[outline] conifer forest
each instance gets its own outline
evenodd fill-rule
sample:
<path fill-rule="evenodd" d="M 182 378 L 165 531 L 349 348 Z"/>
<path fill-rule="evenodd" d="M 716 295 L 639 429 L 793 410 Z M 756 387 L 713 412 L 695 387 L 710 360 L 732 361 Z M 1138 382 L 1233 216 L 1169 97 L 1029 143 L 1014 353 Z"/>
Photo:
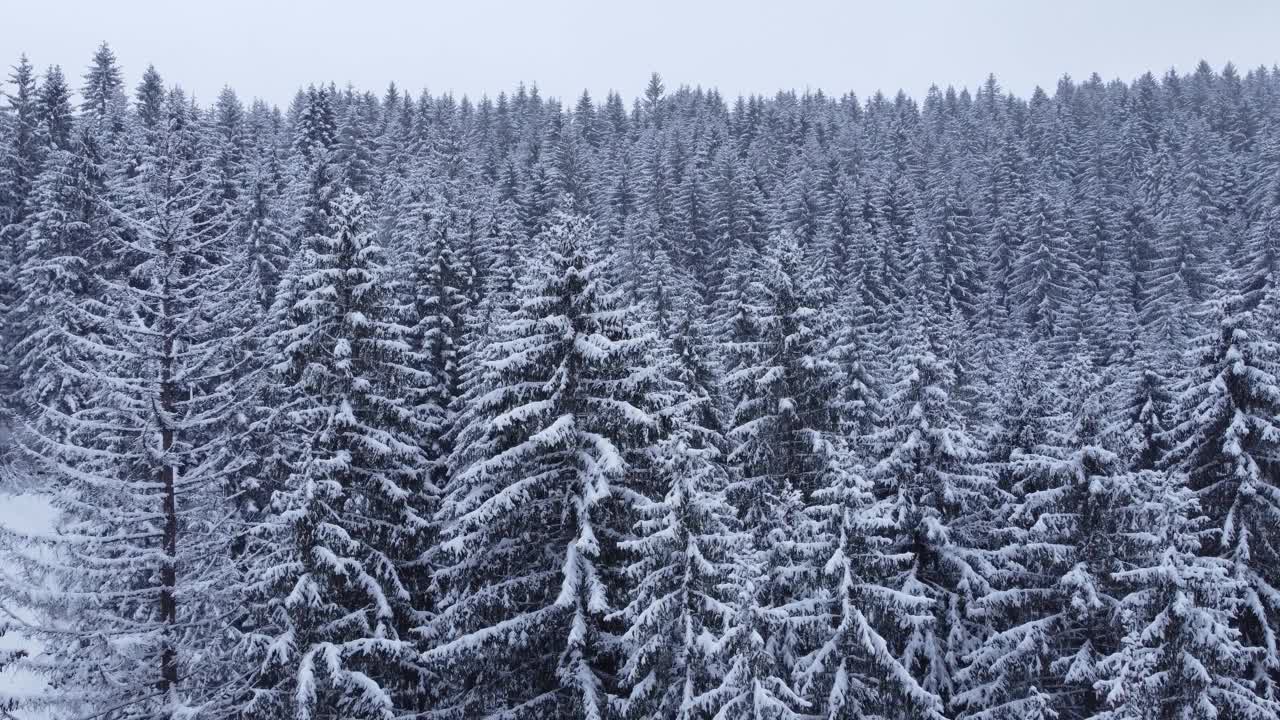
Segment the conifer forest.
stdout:
<path fill-rule="evenodd" d="M 742 98 L 651 79 L 642 97 L 547 98 L 532 84 L 481 98 L 313 83 L 282 108 L 224 91 L 200 103 L 154 67 L 125 69 L 105 43 L 73 72 L 13 57 L 0 117 L 0 507 L 43 499 L 56 519 L 43 531 L 0 523 L 0 677 L 23 675 L 26 690 L 0 690 L 0 718 L 90 720 L 1268 720 L 1280 719 L 1280 69 L 1212 67 L 1112 81 L 1066 78 L 1025 98 L 1005 91 L 994 75 L 970 89 L 934 88 L 923 97 L 788 92 Z"/>

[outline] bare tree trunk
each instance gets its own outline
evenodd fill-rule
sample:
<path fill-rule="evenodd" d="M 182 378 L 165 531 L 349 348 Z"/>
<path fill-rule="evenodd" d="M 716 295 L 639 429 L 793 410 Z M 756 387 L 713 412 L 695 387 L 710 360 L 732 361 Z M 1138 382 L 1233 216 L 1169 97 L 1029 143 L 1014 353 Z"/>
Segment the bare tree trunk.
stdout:
<path fill-rule="evenodd" d="M 175 441 L 175 431 L 172 424 L 177 412 L 177 389 L 174 377 L 174 340 L 170 305 L 167 297 L 162 306 L 165 315 L 159 320 L 163 332 L 160 388 L 162 465 L 161 469 L 162 509 L 164 520 L 163 549 L 165 561 L 160 574 L 161 583 L 160 606 L 162 621 L 166 627 L 165 638 L 160 659 L 160 690 L 167 693 L 175 690 L 179 679 L 177 654 L 174 646 L 175 636 L 173 629 L 177 622 L 176 582 L 177 578 L 176 559 L 179 527 L 176 504 L 176 460 L 171 455 Z"/>

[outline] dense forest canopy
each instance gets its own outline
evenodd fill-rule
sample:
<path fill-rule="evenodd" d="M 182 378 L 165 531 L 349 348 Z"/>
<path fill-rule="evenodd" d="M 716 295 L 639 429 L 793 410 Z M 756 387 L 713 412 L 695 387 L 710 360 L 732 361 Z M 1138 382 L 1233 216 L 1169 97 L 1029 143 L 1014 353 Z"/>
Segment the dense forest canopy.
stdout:
<path fill-rule="evenodd" d="M 991 77 L 974 91 L 933 88 L 924 99 L 812 93 L 726 99 L 714 90 L 665 87 L 656 73 L 642 98 L 544 99 L 534 86 L 479 99 L 309 85 L 285 111 L 226 91 L 202 107 L 150 67 L 132 89 L 105 43 L 79 82 L 21 58 L 11 72 L 0 128 L 0 377 L 4 487 L 48 498 L 59 512 L 57 532 L 0 534 L 0 631 L 38 643 L 38 652 L 0 651 L 0 665 L 36 674 L 44 688 L 0 702 L 5 712 L 73 718 L 905 719 L 1279 718 L 1280 704 L 1280 69 L 1209 68 L 1107 83 L 1097 76 L 1016 98 Z"/>

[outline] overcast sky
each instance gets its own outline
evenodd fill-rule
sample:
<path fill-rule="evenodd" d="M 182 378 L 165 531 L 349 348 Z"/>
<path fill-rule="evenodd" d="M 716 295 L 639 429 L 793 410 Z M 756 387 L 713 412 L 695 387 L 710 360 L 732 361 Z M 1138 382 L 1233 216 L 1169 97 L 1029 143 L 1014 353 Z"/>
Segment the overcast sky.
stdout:
<path fill-rule="evenodd" d="M 60 63 L 76 85 L 96 45 L 105 39 L 116 51 L 132 89 L 147 63 L 154 63 L 167 82 L 179 84 L 208 104 L 225 84 L 242 95 L 286 105 L 299 85 L 324 80 L 380 91 L 392 80 L 403 87 L 477 96 L 536 82 L 546 95 L 575 98 L 586 88 L 599 99 L 612 88 L 630 99 L 642 91 L 651 70 L 661 72 L 669 88 L 684 84 L 719 87 L 728 96 L 788 88 L 869 94 L 877 89 L 922 96 L 931 84 L 975 87 L 992 71 L 1006 88 L 1025 95 L 1038 84 L 1050 89 L 1064 72 L 1082 80 L 1095 70 L 1105 78 L 1132 79 L 1144 71 L 1191 70 L 1201 57 L 1219 69 L 1228 59 L 1243 69 L 1280 62 L 1280 2 L 1273 0 L 883 0 L 878 1 L 612 0 L 307 0 L 52 0 L 8 3 L 0 23 L 0 60 L 9 65 L 24 51 L 38 68 Z"/>

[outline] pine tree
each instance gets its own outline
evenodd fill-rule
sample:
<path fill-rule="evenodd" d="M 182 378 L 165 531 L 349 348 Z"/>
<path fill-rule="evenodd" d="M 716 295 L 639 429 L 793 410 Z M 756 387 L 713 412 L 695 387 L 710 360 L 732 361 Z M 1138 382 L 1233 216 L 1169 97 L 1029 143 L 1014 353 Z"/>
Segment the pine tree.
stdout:
<path fill-rule="evenodd" d="M 1280 710 L 1280 704 L 1258 697 L 1245 674 L 1257 648 L 1247 648 L 1230 622 L 1246 589 L 1244 582 L 1231 574 L 1228 561 L 1199 554 L 1206 523 L 1196 498 L 1179 475 L 1147 471 L 1136 476 L 1128 502 L 1138 508 L 1134 514 L 1143 521 L 1144 554 L 1129 567 L 1114 574 L 1127 590 L 1119 608 L 1125 632 L 1118 649 L 1099 664 L 1103 674 L 1096 687 L 1106 697 L 1107 709 L 1093 716 L 1104 720 L 1134 720 L 1152 718 L 1273 718 Z"/>
<path fill-rule="evenodd" d="M 887 526 L 885 554 L 895 561 L 885 585 L 909 597 L 925 597 L 931 602 L 925 613 L 900 617 L 892 648 L 924 690 L 949 703 L 956 688 L 955 674 L 965 654 L 982 639 L 980 629 L 968 616 L 970 604 L 986 590 L 986 569 L 977 550 L 982 546 L 981 528 L 972 520 L 980 517 L 992 483 L 981 468 L 982 454 L 949 397 L 954 385 L 954 372 L 937 354 L 933 340 L 917 318 L 910 338 L 895 363 L 896 379 L 885 402 L 886 416 L 880 429 L 872 437 L 878 460 L 869 472 Z"/>
<path fill-rule="evenodd" d="M 163 103 L 165 92 L 162 78 L 153 65 L 149 65 L 135 91 L 136 110 L 137 116 L 143 127 L 148 130 L 155 130 L 163 120 Z"/>
<path fill-rule="evenodd" d="M 438 512 L 440 498 L 447 481 L 458 407 L 463 391 L 463 354 L 468 334 L 467 320 L 470 315 L 469 279 L 455 248 L 461 244 L 456 213 L 443 198 L 436 196 L 410 206 L 411 226 L 405 230 L 416 235 L 402 243 L 408 281 L 405 285 L 412 293 L 405 301 L 410 328 L 406 338 L 414 354 L 415 383 L 408 395 L 421 424 L 417 439 L 428 465 L 424 470 L 424 490 L 431 514 Z M 418 567 L 410 581 L 425 594 L 430 581 L 430 565 Z M 434 519 L 427 533 L 427 545 L 434 545 L 439 525 Z"/>
<path fill-rule="evenodd" d="M 91 64 L 84 77 L 84 84 L 81 90 L 82 103 L 81 108 L 84 112 L 99 118 L 105 118 L 118 107 L 123 100 L 122 90 L 123 83 L 115 54 L 105 42 L 100 45 L 95 53 Z"/>
<path fill-rule="evenodd" d="M 935 246 L 940 273 L 941 289 L 944 293 L 945 305 L 939 310 L 949 313 L 954 310 L 961 311 L 967 318 L 975 312 L 979 287 L 978 264 L 975 255 L 978 249 L 977 235 L 972 212 L 961 197 L 958 188 L 953 186 L 944 195 L 938 213 Z"/>
<path fill-rule="evenodd" d="M 517 716 L 606 718 L 617 687 L 617 624 L 610 616 L 627 598 L 618 543 L 628 537 L 636 502 L 645 495 L 643 461 L 658 429 L 654 371 L 647 356 L 648 338 L 634 334 L 634 316 L 601 281 L 608 268 L 597 259 L 592 226 L 580 217 L 561 215 L 543 236 L 522 288 L 523 304 L 485 350 L 483 389 L 471 397 L 465 409 L 445 505 L 444 567 L 435 574 L 441 600 L 439 613 L 425 630 L 434 644 L 424 656 L 429 663 L 462 679 L 441 705 L 465 716 L 506 712 Z"/>
<path fill-rule="evenodd" d="M 785 607 L 806 597 L 818 583 L 816 568 L 809 566 L 798 544 L 804 541 L 803 512 L 841 457 L 823 450 L 841 429 L 835 400 L 840 375 L 823 342 L 819 299 L 796 241 L 790 236 L 777 237 L 743 296 L 744 322 L 726 346 L 730 364 L 725 377 L 732 409 L 729 461 L 737 473 L 727 492 L 745 527 L 753 530 L 749 552 L 757 556 L 753 565 L 764 575 L 741 578 L 753 584 L 752 601 L 771 621 L 761 628 L 776 633 L 763 639 L 778 662 L 779 682 L 787 683 L 797 658 L 807 650 L 799 625 L 790 622 Z M 751 642 L 736 647 L 743 652 L 754 652 Z M 742 620 L 757 622 L 749 612 Z M 783 511 L 793 499 L 797 506 Z"/>
<path fill-rule="evenodd" d="M 885 568 L 893 563 L 885 533 L 891 525 L 876 503 L 872 484 L 864 478 L 861 469 L 845 458 L 827 477 L 808 513 L 818 549 L 814 560 L 822 563 L 823 581 L 807 601 L 812 613 L 814 631 L 821 643 L 798 663 L 799 689 L 819 716 L 831 720 L 868 717 L 942 718 L 940 697 L 921 686 L 892 644 L 904 622 L 929 622 L 934 602 L 929 596 L 900 591 L 888 586 Z M 837 456 L 847 452 L 835 444 L 825 451 Z"/>
<path fill-rule="evenodd" d="M 630 690 L 625 704 L 627 717 L 643 718 L 664 717 L 684 719 L 698 717 L 698 700 L 719 678 L 714 644 L 716 633 L 732 619 L 734 598 L 725 589 L 731 586 L 734 555 L 743 545 L 734 514 L 723 495 L 727 477 L 716 447 L 703 444 L 705 428 L 682 426 L 657 445 L 652 462 L 656 479 L 667 484 L 662 498 L 640 504 L 635 539 L 623 542 L 621 547 L 635 558 L 627 570 L 634 588 L 621 614 L 628 628 L 621 638 L 629 650 L 620 671 L 621 682 Z"/>
<path fill-rule="evenodd" d="M 373 105 L 377 101 L 371 96 L 368 95 L 351 100 L 337 129 L 334 144 L 334 160 L 340 169 L 340 175 L 343 185 L 360 194 L 367 194 L 372 185 L 374 143 L 368 132 L 373 124 L 370 119 L 374 113 Z"/>
<path fill-rule="evenodd" d="M 834 402 L 839 375 L 823 344 L 820 298 L 806 273 L 797 244 L 787 235 L 776 240 L 746 291 L 746 311 L 752 320 L 742 339 L 734 338 L 726 348 L 731 362 L 726 378 L 733 407 L 733 427 L 727 435 L 734 446 L 730 459 L 743 468 L 743 484 L 766 483 L 778 488 L 788 484 L 806 500 L 819 485 L 817 478 L 826 471 L 826 458 L 814 450 L 816 438 L 838 430 L 839 418 Z"/>
<path fill-rule="evenodd" d="M 3 156 L 4 161 L 0 169 L 1 205 L 5 214 L 3 220 L 5 226 L 19 223 L 25 214 L 24 206 L 43 159 L 38 140 L 39 124 L 37 101 L 38 93 L 34 69 L 24 54 L 12 69 L 8 79 L 13 89 L 5 94 L 8 100 L 7 113 L 11 120 L 6 134 L 8 147 Z"/>
<path fill-rule="evenodd" d="M 277 297 L 272 345 L 279 396 L 271 427 L 283 456 L 269 510 L 253 530 L 243 600 L 249 615 L 240 633 L 239 650 L 254 681 L 239 710 L 246 717 L 390 718 L 419 707 L 429 695 L 412 632 L 421 620 L 400 574 L 425 554 L 418 537 L 429 520 L 420 513 L 423 458 L 415 439 L 419 427 L 414 408 L 401 398 L 402 387 L 413 387 L 406 360 L 408 352 L 389 277 L 367 227 L 368 213 L 359 196 L 346 190 L 335 200 L 331 231 L 311 237 L 290 268 L 287 290 Z"/>
<path fill-rule="evenodd" d="M 1061 411 L 1062 399 L 1054 385 L 1042 344 L 1022 344 L 1013 349 L 1002 361 L 995 387 L 983 411 L 984 442 L 987 458 L 1003 500 L 1011 499 L 1015 485 L 1019 484 L 1018 461 L 1024 456 L 1037 453 L 1051 443 L 1051 435 L 1062 422 Z"/>
<path fill-rule="evenodd" d="M 47 199 L 49 210 L 36 216 L 25 273 L 40 286 L 46 321 L 27 338 L 41 362 L 27 363 L 32 413 L 19 430 L 22 464 L 50 493 L 61 514 L 59 532 L 31 542 L 47 548 L 26 558 L 29 583 L 8 588 L 24 606 L 42 609 L 47 626 L 31 628 L 47 648 L 34 664 L 56 690 L 44 699 L 73 714 L 108 713 L 140 718 L 223 711 L 235 677 L 223 639 L 238 610 L 231 594 L 237 578 L 226 549 L 228 420 L 237 397 L 232 370 L 236 343 L 227 237 L 218 228 L 203 191 L 208 179 L 198 166 L 198 137 L 173 125 L 161 137 L 138 175 L 111 178 L 119 205 L 109 207 L 87 187 L 97 183 L 91 133 L 85 131 L 74 154 L 58 149 L 36 196 Z M 71 264 L 64 253 L 83 252 L 95 230 L 91 242 L 106 244 L 104 252 L 130 258 L 128 277 L 105 276 L 82 256 Z"/>
<path fill-rule="evenodd" d="M 47 148 L 66 149 L 71 145 L 73 123 L 70 93 L 60 67 L 52 66 L 47 71 L 38 93 L 37 112 L 41 140 Z"/>
<path fill-rule="evenodd" d="M 1024 243 L 1024 252 L 1015 262 L 1013 270 L 1014 285 L 1010 288 L 1016 312 L 1036 338 L 1051 338 L 1060 331 L 1068 301 L 1077 285 L 1079 268 L 1069 234 L 1061 224 L 1061 218 L 1043 193 L 1036 197 L 1032 210 L 1032 218 Z"/>
<path fill-rule="evenodd" d="M 1280 700 L 1280 653 L 1277 649 L 1276 628 L 1280 618 L 1280 582 L 1276 515 L 1280 468 L 1276 461 L 1280 436 L 1280 391 L 1277 387 L 1277 347 L 1273 341 L 1256 336 L 1252 315 L 1242 309 L 1243 300 L 1236 294 L 1216 303 L 1213 330 L 1199 337 L 1188 357 L 1189 373 L 1176 400 L 1167 464 L 1186 473 L 1191 488 L 1197 493 L 1213 534 L 1203 544 L 1203 551 L 1226 561 L 1229 574 L 1243 584 L 1243 598 L 1231 621 L 1245 645 L 1260 650 L 1247 675 L 1261 697 Z"/>
<path fill-rule="evenodd" d="M 7 95 L 9 101 L 8 114 L 11 120 L 5 144 L 0 150 L 0 267 L 0 316 L 4 329 L 0 334 L 0 343 L 5 349 L 0 352 L 0 394 L 6 405 L 10 403 L 8 396 L 17 390 L 16 360 L 11 351 L 20 339 L 18 329 L 26 320 L 17 313 L 22 294 L 19 275 L 22 264 L 24 237 L 23 228 L 29 215 L 37 209 L 32 193 L 44 159 L 38 136 L 39 131 L 36 102 L 36 82 L 31 65 L 23 55 L 8 79 L 15 89 Z"/>
<path fill-rule="evenodd" d="M 871 336 L 871 319 L 863 296 L 855 289 L 847 288 L 845 297 L 837 301 L 830 311 L 834 313 L 838 324 L 828 353 L 840 374 L 838 395 L 834 398 L 842 432 L 856 461 L 866 465 L 866 455 L 871 449 L 869 439 L 883 416 L 883 389 L 878 376 L 873 373 L 875 348 Z"/>
<path fill-rule="evenodd" d="M 637 305 L 645 309 L 661 332 L 670 333 L 677 321 L 699 303 L 701 293 L 694 287 L 695 283 L 682 269 L 678 269 L 663 239 L 658 217 L 651 211 L 644 211 L 631 217 L 626 224 L 623 241 L 626 247 L 619 280 Z"/>
<path fill-rule="evenodd" d="M 773 639 L 785 634 L 788 621 L 784 613 L 773 607 L 766 588 L 775 584 L 769 563 L 772 558 L 751 551 L 740 554 L 732 586 L 737 590 L 734 615 L 721 637 L 710 650 L 716 655 L 727 659 L 727 666 L 717 686 L 695 699 L 694 707 L 718 720 L 798 720 L 803 717 L 798 709 L 806 705 L 804 699 L 794 692 L 779 659 L 779 648 Z M 788 498 L 760 498 L 775 501 L 763 508 L 760 515 L 770 514 L 777 518 L 768 526 L 782 528 L 788 518 L 795 519 L 785 508 L 794 509 L 798 502 L 793 490 Z"/>
<path fill-rule="evenodd" d="M 100 255 L 99 240 L 112 232 L 113 222 L 104 206 L 108 194 L 105 162 L 94 134 L 82 132 L 73 150 L 52 149 L 32 191 L 33 211 L 21 229 L 22 247 L 18 279 L 24 294 L 15 311 L 13 329 L 19 340 L 13 347 L 13 370 L 20 384 L 14 404 L 23 414 L 47 405 L 67 414 L 79 412 L 88 396 L 60 367 L 73 361 L 79 351 L 73 337 L 95 337 L 97 330 L 83 312 L 98 301 L 101 277 L 92 264 Z M 107 311 L 98 307 L 98 315 Z"/>
<path fill-rule="evenodd" d="M 306 161 L 314 161 L 318 152 L 332 150 L 337 140 L 337 122 L 331 94 L 326 88 L 308 87 L 306 94 L 300 94 L 297 104 L 297 118 L 294 126 L 293 139 L 293 147 Z"/>
<path fill-rule="evenodd" d="M 640 504 L 634 538 L 622 544 L 633 560 L 628 570 L 634 589 L 622 614 L 628 626 L 623 638 L 629 649 L 621 676 L 630 693 L 625 707 L 629 717 L 700 717 L 698 699 L 718 681 L 721 659 L 714 651 L 717 634 L 734 616 L 734 556 L 743 550 L 745 539 L 724 493 L 730 476 L 723 457 L 726 450 L 718 368 L 710 356 L 696 322 L 686 316 L 675 331 L 663 372 L 675 401 L 665 414 L 665 436 L 652 451 L 656 496 Z"/>
<path fill-rule="evenodd" d="M 1125 540 L 1140 529 L 1122 510 L 1126 486 L 1131 480 L 1118 457 L 1103 445 L 1105 425 L 1098 380 L 1086 357 L 1078 356 L 1063 373 L 1074 380 L 1060 412 L 1072 429 L 1065 436 L 1050 434 L 1030 451 L 1011 460 L 1016 480 L 1011 488 L 1014 497 L 1006 521 L 1014 530 L 1000 550 L 999 579 L 992 591 L 976 603 L 976 608 L 993 620 L 995 632 L 970 656 L 965 675 L 967 689 L 957 698 L 974 718 L 1088 717 L 1099 708 L 1092 689 L 1099 676 L 1098 661 L 1110 653 L 1116 628 L 1111 620 L 1118 591 L 1112 576 L 1133 553 Z"/>
<path fill-rule="evenodd" d="M 281 199 L 276 193 L 271 157 L 260 157 L 250 163 L 244 199 L 234 207 L 241 215 L 238 221 L 237 233 L 245 249 L 247 263 L 246 282 L 264 315 L 273 305 L 277 289 L 288 264 L 290 245 L 286 232 Z"/>
<path fill-rule="evenodd" d="M 1187 325 L 1184 310 L 1210 297 L 1207 237 L 1201 236 L 1191 203 L 1186 201 L 1178 204 L 1161 222 L 1159 232 L 1160 243 L 1156 249 L 1157 257 L 1145 282 L 1149 293 L 1143 312 L 1143 323 L 1162 329 L 1164 335 L 1182 343 L 1189 333 L 1183 328 Z"/>
<path fill-rule="evenodd" d="M 1126 458 L 1131 470 L 1154 470 L 1161 466 L 1170 448 L 1168 432 L 1172 418 L 1172 384 L 1167 374 L 1174 363 L 1167 356 L 1171 353 L 1147 349 L 1144 344 L 1130 362 L 1130 373 L 1121 386 L 1125 393 L 1116 409 L 1112 432 L 1121 444 L 1121 455 Z"/>

